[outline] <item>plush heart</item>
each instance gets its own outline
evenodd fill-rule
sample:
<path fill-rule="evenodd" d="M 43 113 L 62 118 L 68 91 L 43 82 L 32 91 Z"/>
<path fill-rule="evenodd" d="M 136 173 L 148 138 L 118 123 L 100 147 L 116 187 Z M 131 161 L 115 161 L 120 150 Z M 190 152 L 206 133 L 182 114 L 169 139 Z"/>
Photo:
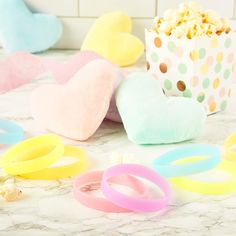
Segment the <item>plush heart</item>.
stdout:
<path fill-rule="evenodd" d="M 81 68 L 90 62 L 97 59 L 102 58 L 95 53 L 87 51 L 84 51 L 73 56 L 69 61 L 65 63 L 58 60 L 51 59 L 46 57 L 41 57 L 37 56 L 24 52 L 18 52 L 13 54 L 9 56 L 0 63 L 0 94 L 4 93 L 28 83 L 39 76 L 44 73 L 51 72 L 55 80 L 59 83 L 65 83 L 71 79 Z M 123 77 L 123 73 L 118 67 L 114 66 L 114 70 L 116 70 L 115 77 L 115 88 L 113 94 L 108 112 L 106 116 L 107 119 L 117 122 L 122 122 L 118 112 L 115 101 L 115 92 L 119 84 Z"/>
<path fill-rule="evenodd" d="M 42 58 L 44 64 L 48 71 L 51 71 L 54 78 L 59 84 L 63 84 L 67 82 L 84 66 L 90 62 L 97 59 L 102 59 L 102 57 L 95 53 L 91 51 L 84 51 L 76 54 L 70 58 L 68 62 L 62 62 L 53 60 L 45 59 L 47 58 Z"/>
<path fill-rule="evenodd" d="M 134 64 L 142 54 L 144 50 L 144 46 L 142 42 L 135 36 L 131 34 L 132 24 L 130 17 L 125 14 L 119 12 L 115 12 L 106 14 L 98 18 L 88 33 L 84 41 L 82 46 L 82 50 L 90 50 L 95 52 L 114 63 L 120 66 L 126 66 Z"/>
<path fill-rule="evenodd" d="M 94 53 L 88 51 L 84 51 L 73 56 L 69 61 L 65 63 L 61 61 L 52 59 L 46 57 L 42 57 L 27 53 L 28 52 L 17 52 L 5 58 L 0 64 L 0 75 L 1 73 L 0 82 L 0 94 L 11 90 L 30 82 L 41 74 L 44 73 L 51 72 L 55 80 L 59 83 L 65 83 L 71 79 L 82 67 L 91 61 L 97 59 L 101 59 L 101 57 Z"/>
<path fill-rule="evenodd" d="M 167 97 L 163 94 L 161 86 L 158 80 L 154 79 L 151 75 L 145 72 L 137 72 L 129 75 L 121 84 L 117 92 L 116 98 L 117 106 L 127 133 L 130 140 L 138 144 L 158 144 L 175 143 L 191 139 L 197 137 L 203 129 L 206 119 L 206 114 L 202 105 L 196 101 L 188 98 L 180 97 Z"/>
<path fill-rule="evenodd" d="M 1 43 L 5 50 L 9 53 L 18 51 L 37 52 L 43 51 L 49 48 L 57 42 L 60 37 L 62 33 L 62 26 L 59 20 L 55 16 L 43 14 L 34 14 L 26 7 L 25 3 L 21 0 L 0 0 L 0 39 Z"/>
<path fill-rule="evenodd" d="M 0 63 L 0 93 L 3 93 L 16 88 L 29 82 L 40 74 L 44 72 L 45 70 L 40 58 L 24 52 L 20 52 L 13 54 L 8 57 L 2 61 Z"/>
<path fill-rule="evenodd" d="M 65 63 L 46 58 L 42 58 L 42 62 L 44 65 L 46 71 L 51 71 L 51 74 L 52 72 L 54 78 L 58 83 L 63 84 L 67 82 L 84 66 L 90 62 L 97 59 L 102 59 L 102 57 L 95 53 L 91 51 L 83 51 L 78 53 L 70 58 L 68 62 Z M 116 90 L 118 86 L 122 80 L 125 74 L 125 72 L 114 65 L 114 70 L 116 70 L 115 77 L 115 87 L 108 112 L 106 116 L 107 119 L 116 122 L 122 122 L 116 106 L 115 95 Z"/>
<path fill-rule="evenodd" d="M 105 117 L 108 110 L 110 101 L 114 88 L 114 67 L 108 62 L 104 60 L 94 60 L 83 67 L 69 82 L 64 85 L 47 85 L 37 89 L 33 92 L 31 102 L 31 109 L 33 117 L 45 128 L 56 133 L 69 138 L 82 141 L 88 139 L 98 128 Z"/>
<path fill-rule="evenodd" d="M 122 121 L 117 108 L 116 101 L 116 92 L 120 84 L 123 80 L 125 76 L 125 73 L 121 70 L 117 70 L 116 75 L 115 83 L 115 87 L 113 93 L 110 103 L 109 109 L 106 116 L 106 119 L 110 120 L 115 122 L 122 123 Z"/>
<path fill-rule="evenodd" d="M 84 66 L 90 62 L 97 59 L 102 59 L 102 57 L 95 53 L 91 51 L 83 51 L 78 53 L 70 58 L 68 62 L 64 63 L 46 58 L 42 58 L 42 62 L 44 65 L 46 71 L 51 71 L 55 80 L 60 84 L 63 84 L 67 82 Z M 114 71 L 116 71 L 115 76 L 115 86 L 113 94 L 111 100 L 109 109 L 106 116 L 107 119 L 116 122 L 122 122 L 116 106 L 115 95 L 116 90 L 118 86 L 122 80 L 124 76 L 124 72 L 116 66 L 114 64 Z"/>

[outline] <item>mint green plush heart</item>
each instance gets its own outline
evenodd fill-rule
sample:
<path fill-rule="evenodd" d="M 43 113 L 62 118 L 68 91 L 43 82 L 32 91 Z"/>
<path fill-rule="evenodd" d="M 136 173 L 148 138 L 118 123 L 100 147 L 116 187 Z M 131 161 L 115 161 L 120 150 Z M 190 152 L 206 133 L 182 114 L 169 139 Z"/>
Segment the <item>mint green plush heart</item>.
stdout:
<path fill-rule="evenodd" d="M 175 143 L 192 139 L 198 136 L 203 129 L 206 119 L 206 114 L 202 105 L 196 101 L 189 98 L 179 97 L 167 97 L 163 94 L 161 84 L 149 74 L 145 72 L 137 72 L 131 74 L 123 81 L 118 90 L 116 96 L 116 103 L 129 139 L 135 143 L 140 144 L 160 144 Z"/>

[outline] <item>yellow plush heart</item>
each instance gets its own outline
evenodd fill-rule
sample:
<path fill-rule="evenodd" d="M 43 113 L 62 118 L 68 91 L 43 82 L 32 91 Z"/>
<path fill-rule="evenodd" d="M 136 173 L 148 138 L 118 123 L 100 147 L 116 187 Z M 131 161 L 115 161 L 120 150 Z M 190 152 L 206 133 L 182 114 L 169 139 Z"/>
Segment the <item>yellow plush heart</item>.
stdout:
<path fill-rule="evenodd" d="M 142 54 L 144 50 L 144 45 L 140 39 L 135 36 L 131 34 L 132 26 L 132 22 L 130 17 L 123 13 L 119 12 L 115 12 L 106 14 L 98 18 L 88 33 L 84 41 L 81 50 L 90 50 L 95 52 L 114 63 L 120 66 L 126 66 L 134 64 L 139 58 Z"/>

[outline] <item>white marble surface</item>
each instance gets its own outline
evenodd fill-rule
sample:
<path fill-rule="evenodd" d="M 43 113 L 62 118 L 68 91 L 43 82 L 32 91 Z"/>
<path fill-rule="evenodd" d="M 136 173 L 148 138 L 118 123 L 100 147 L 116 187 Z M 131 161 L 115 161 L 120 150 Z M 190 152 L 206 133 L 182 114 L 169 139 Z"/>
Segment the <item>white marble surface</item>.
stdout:
<path fill-rule="evenodd" d="M 5 203 L 0 197 L 0 236 L 7 236 L 80 236 L 101 235 L 114 236 L 127 235 L 138 236 L 171 235 L 176 236 L 203 235 L 226 236 L 236 236 L 236 194 L 221 196 L 205 196 L 191 193 L 173 188 L 173 200 L 170 206 L 164 211 L 158 213 L 144 214 L 108 214 L 86 208 L 74 200 L 71 193 L 72 179 L 57 181 L 34 181 L 18 179 L 17 184 L 22 189 L 24 194 L 22 199 L 13 203 Z M 111 152 L 116 151 L 133 154 L 142 164 L 150 166 L 152 160 L 160 154 L 177 145 L 153 146 L 137 146 L 128 140 L 122 125 L 105 121 L 95 135 L 86 142 L 74 142 L 66 139 L 65 142 L 86 148 L 94 169 L 102 169 L 110 165 L 109 157 Z M 17 122 L 23 126 L 28 137 L 46 132 L 38 127 L 32 119 L 28 110 L 29 96 L 32 90 L 40 84 L 49 83 L 50 79 L 46 76 L 32 82 L 32 83 L 0 96 L 0 117 Z M 206 128 L 200 137 L 190 143 L 207 143 L 221 145 L 226 137 L 232 132 L 236 130 L 236 98 L 235 94 L 236 87 L 234 87 L 232 100 L 229 108 L 226 113 L 221 113 L 208 117 Z M 67 57 L 73 52 L 51 52 L 46 54 L 58 58 Z M 4 152 L 5 148 L 1 148 L 0 153 Z"/>

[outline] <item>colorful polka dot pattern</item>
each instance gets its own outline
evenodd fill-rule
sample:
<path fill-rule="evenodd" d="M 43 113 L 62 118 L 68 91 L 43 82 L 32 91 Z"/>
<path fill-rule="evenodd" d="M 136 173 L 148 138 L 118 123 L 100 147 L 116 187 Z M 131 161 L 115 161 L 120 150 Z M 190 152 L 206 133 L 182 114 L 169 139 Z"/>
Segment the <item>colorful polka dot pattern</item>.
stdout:
<path fill-rule="evenodd" d="M 195 99 L 206 107 L 208 114 L 211 114 L 216 112 L 225 110 L 227 106 L 227 100 L 230 96 L 231 92 L 232 74 L 232 69 L 236 59 L 235 53 L 233 50 L 233 44 L 230 35 L 224 35 L 201 39 L 201 38 L 191 40 L 185 39 L 176 39 L 163 35 L 158 37 L 155 32 L 148 32 L 146 40 L 149 50 L 146 52 L 147 56 L 147 69 L 153 73 L 163 85 L 163 90 L 167 96 L 182 96 Z"/>

